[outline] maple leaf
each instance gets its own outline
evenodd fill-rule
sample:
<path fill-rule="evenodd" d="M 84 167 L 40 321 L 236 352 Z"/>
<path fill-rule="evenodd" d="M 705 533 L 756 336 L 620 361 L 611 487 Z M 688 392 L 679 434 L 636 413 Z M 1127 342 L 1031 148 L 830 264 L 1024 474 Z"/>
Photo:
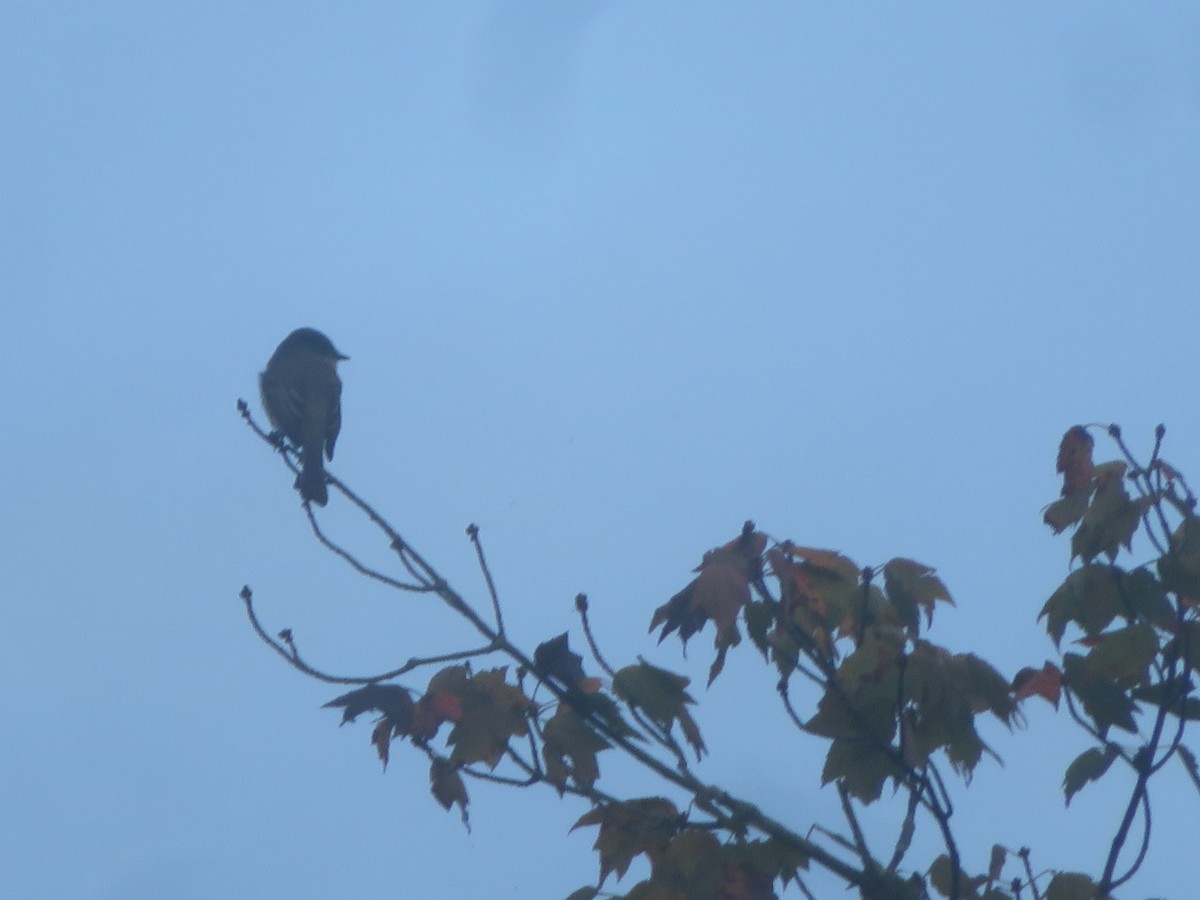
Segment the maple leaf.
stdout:
<path fill-rule="evenodd" d="M 795 666 L 796 650 L 814 650 L 826 661 L 833 662 L 836 657 L 828 616 L 828 606 L 818 593 L 809 571 L 796 564 L 779 548 L 774 548 L 767 554 L 772 573 L 780 584 L 781 603 L 773 618 L 774 631 L 764 636 L 771 647 L 774 660 L 784 676 Z M 747 617 L 747 626 L 761 627 L 760 623 L 770 609 Z"/>
<path fill-rule="evenodd" d="M 458 665 L 444 668 L 433 675 L 424 695 L 413 705 L 407 719 L 396 725 L 396 733 L 410 736 L 415 743 L 427 742 L 435 737 L 442 723 L 449 721 L 458 721 L 462 714 L 462 702 L 460 696 L 466 689 L 470 670 L 465 666 Z"/>
<path fill-rule="evenodd" d="M 879 741 L 868 738 L 837 738 L 831 742 L 822 774 L 822 785 L 838 779 L 850 794 L 865 804 L 870 804 L 880 797 L 884 783 L 890 777 L 899 782 L 904 776 L 904 771 L 886 752 Z"/>
<path fill-rule="evenodd" d="M 577 713 L 568 706 L 560 704 L 555 713 L 546 723 L 543 729 L 543 755 L 546 765 L 547 778 L 563 792 L 568 776 L 580 787 L 590 788 L 599 777 L 597 753 L 610 747 L 607 741 L 584 723 Z"/>
<path fill-rule="evenodd" d="M 781 619 L 791 627 L 799 628 L 803 640 L 816 645 L 828 659 L 834 658 L 832 636 L 835 632 L 840 636 L 857 635 L 863 622 L 864 606 L 860 589 L 861 570 L 851 560 L 834 551 L 802 547 L 784 543 L 769 555 L 773 572 L 779 580 L 784 609 Z"/>
<path fill-rule="evenodd" d="M 459 805 L 462 822 L 469 833 L 470 829 L 467 807 L 469 801 L 465 786 L 457 766 L 443 759 L 434 759 L 430 771 L 431 792 L 434 797 L 447 811 L 455 804 Z"/>
<path fill-rule="evenodd" d="M 902 624 L 915 636 L 920 630 L 920 610 L 924 610 L 927 626 L 931 625 L 935 603 L 939 600 L 955 605 L 945 585 L 935 574 L 933 568 L 906 558 L 893 558 L 883 568 L 885 586 L 888 597 L 896 607 Z"/>
<path fill-rule="evenodd" d="M 1132 500 L 1124 488 L 1123 479 L 1127 468 L 1124 462 L 1114 461 L 1095 468 L 1095 492 L 1092 502 L 1072 538 L 1072 552 L 1086 563 L 1102 553 L 1114 560 L 1121 545 L 1130 550 L 1132 538 L 1142 517 L 1154 502 L 1149 495 Z"/>
<path fill-rule="evenodd" d="M 511 738 L 528 734 L 526 717 L 534 711 L 535 706 L 518 687 L 505 681 L 507 666 L 481 672 L 470 678 L 461 696 L 463 706 L 461 718 L 457 721 L 447 740 L 453 747 L 451 757 L 453 761 L 464 763 L 484 762 L 493 769 L 503 757 Z"/>
<path fill-rule="evenodd" d="M 1092 454 L 1094 440 L 1084 426 L 1076 425 L 1069 429 L 1061 440 L 1056 462 L 1056 472 L 1063 475 L 1063 496 L 1087 488 L 1091 483 L 1094 473 Z"/>
<path fill-rule="evenodd" d="M 435 691 L 426 694 L 417 701 L 408 731 L 414 741 L 429 741 L 435 737 L 441 725 L 447 721 L 457 722 L 462 718 L 463 710 L 461 696 L 445 691 Z"/>
<path fill-rule="evenodd" d="M 721 843 L 712 832 L 689 828 L 676 833 L 662 852 L 652 858 L 652 877 L 644 884 L 656 890 L 651 896 L 682 898 L 721 897 L 726 900 L 726 895 L 716 893 L 722 882 L 725 865 L 721 852 Z M 727 900 L 736 900 L 736 894 Z"/>
<path fill-rule="evenodd" d="M 746 888 L 752 892 L 762 886 L 760 879 L 765 879 L 767 888 L 776 878 L 785 884 L 798 878 L 800 870 L 809 869 L 809 858 L 803 852 L 785 843 L 774 839 L 744 841 L 722 845 L 721 852 L 727 867 L 735 866 L 748 870 L 758 876 Z"/>
<path fill-rule="evenodd" d="M 1113 566 L 1087 564 L 1073 571 L 1047 601 L 1039 615 L 1047 619 L 1047 631 L 1057 646 L 1061 640 L 1068 622 L 1075 622 L 1089 635 L 1099 634 L 1120 614 L 1126 609 L 1120 579 L 1120 570 Z"/>
<path fill-rule="evenodd" d="M 1103 749 L 1090 748 L 1079 755 L 1067 768 L 1063 783 L 1066 805 L 1070 804 L 1072 797 L 1087 783 L 1099 780 L 1109 768 L 1118 755 L 1113 747 L 1109 746 Z"/>
<path fill-rule="evenodd" d="M 948 855 L 944 854 L 937 858 L 931 866 L 929 871 L 930 881 L 933 887 L 943 896 L 950 896 L 953 882 L 952 875 L 954 868 L 953 864 Z M 969 897 L 977 897 L 977 889 L 987 883 L 987 876 L 970 876 L 960 868 L 958 874 L 960 896 Z"/>
<path fill-rule="evenodd" d="M 593 694 L 599 686 L 595 679 L 589 679 L 585 674 L 582 663 L 582 657 L 569 649 L 568 640 L 568 632 L 541 643 L 535 650 L 534 657 L 535 671 L 540 677 L 556 681 L 570 690 L 582 690 Z"/>
<path fill-rule="evenodd" d="M 344 694 L 324 704 L 322 708 L 343 708 L 342 724 L 354 721 L 358 715 L 371 710 L 378 711 L 394 726 L 401 730 L 407 729 L 413 710 L 413 702 L 409 691 L 397 685 L 373 683 Z"/>
<path fill-rule="evenodd" d="M 1085 671 L 1090 676 L 1102 679 L 1110 679 L 1121 687 L 1128 688 L 1144 683 L 1148 676 L 1148 669 L 1159 651 L 1159 640 L 1155 629 L 1147 623 L 1140 623 L 1106 633 L 1097 637 L 1091 649 L 1085 658 Z"/>
<path fill-rule="evenodd" d="M 1045 510 L 1043 517 L 1044 523 L 1051 527 L 1054 534 L 1059 534 L 1071 525 L 1079 521 L 1087 511 L 1091 496 L 1091 488 L 1073 492 L 1048 505 Z"/>
<path fill-rule="evenodd" d="M 1020 702 L 1032 696 L 1041 696 L 1058 708 L 1062 685 L 1062 674 L 1058 667 L 1047 660 L 1041 670 L 1030 667 L 1022 668 L 1013 679 L 1012 686 L 1015 701 Z"/>
<path fill-rule="evenodd" d="M 688 678 L 651 665 L 643 660 L 618 671 L 613 678 L 613 691 L 632 707 L 640 709 L 652 720 L 669 732 L 673 722 L 678 721 L 686 739 L 695 750 L 698 760 L 706 750 L 698 728 L 686 707 L 695 702 L 685 689 L 690 682 Z"/>
<path fill-rule="evenodd" d="M 599 833 L 594 846 L 600 856 L 600 884 L 611 872 L 616 872 L 618 879 L 622 878 L 634 858 L 642 854 L 648 855 L 652 860 L 662 853 L 679 829 L 681 820 L 679 810 L 671 801 L 664 798 L 644 798 L 630 801 L 609 803 L 591 810 L 577 821 L 571 830 L 586 826 L 599 826 Z"/>
<path fill-rule="evenodd" d="M 742 862 L 726 862 L 721 873 L 717 895 L 722 900 L 777 900 L 778 896 L 773 888 L 773 877 L 756 870 Z"/>
<path fill-rule="evenodd" d="M 1168 552 L 1159 559 L 1157 565 L 1159 576 L 1167 587 L 1186 598 L 1200 598 L 1200 519 L 1190 514 L 1180 524 L 1172 535 Z"/>
<path fill-rule="evenodd" d="M 740 611 L 750 601 L 750 584 L 761 575 L 762 555 L 766 545 L 766 536 L 753 530 L 753 523 L 747 522 L 740 536 L 722 547 L 707 552 L 697 570 L 699 576 L 654 612 L 649 629 L 651 633 L 661 625 L 660 642 L 676 630 L 684 643 L 711 619 L 720 633 L 732 628 Z"/>
<path fill-rule="evenodd" d="M 1063 684 L 1075 693 L 1082 702 L 1085 712 L 1092 718 L 1097 730 L 1103 737 L 1109 728 L 1114 726 L 1132 734 L 1137 734 L 1137 727 L 1133 715 L 1137 704 L 1110 678 L 1099 677 L 1088 669 L 1085 658 L 1077 654 L 1068 653 L 1063 656 Z"/>
<path fill-rule="evenodd" d="M 385 771 L 388 763 L 390 743 L 393 731 L 393 725 L 384 717 L 377 722 L 372 732 L 371 742 L 375 747 Z"/>
<path fill-rule="evenodd" d="M 952 672 L 963 684 L 971 703 L 971 711 L 976 714 L 988 711 L 1005 724 L 1009 724 L 1016 713 L 1016 700 L 1012 697 L 1009 683 L 994 667 L 973 653 L 954 654 L 952 661 Z"/>
<path fill-rule="evenodd" d="M 1059 873 L 1054 875 L 1047 886 L 1043 895 L 1046 900 L 1094 900 L 1097 896 L 1098 885 L 1087 875 L 1080 873 Z M 1107 895 L 1102 900 L 1111 900 Z"/>

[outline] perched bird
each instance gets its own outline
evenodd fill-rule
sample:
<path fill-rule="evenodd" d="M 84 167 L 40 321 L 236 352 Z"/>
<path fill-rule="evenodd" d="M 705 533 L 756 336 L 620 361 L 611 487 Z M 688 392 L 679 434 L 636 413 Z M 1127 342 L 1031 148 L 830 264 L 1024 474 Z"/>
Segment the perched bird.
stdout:
<path fill-rule="evenodd" d="M 325 335 L 313 328 L 300 328 L 288 335 L 278 346 L 260 376 L 260 390 L 263 406 L 274 428 L 300 449 L 302 467 L 295 484 L 303 499 L 324 506 L 328 499 L 322 455 L 331 460 L 341 424 L 340 398 L 342 385 L 336 370 L 337 363 L 348 358 L 339 352 Z"/>

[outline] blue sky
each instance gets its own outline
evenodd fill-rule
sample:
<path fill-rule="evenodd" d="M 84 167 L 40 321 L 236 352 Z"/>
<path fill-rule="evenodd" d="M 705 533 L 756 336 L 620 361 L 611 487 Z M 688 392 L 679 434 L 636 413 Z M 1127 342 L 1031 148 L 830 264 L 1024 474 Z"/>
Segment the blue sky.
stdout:
<path fill-rule="evenodd" d="M 345 353 L 345 422 L 333 470 L 379 507 L 455 583 L 481 597 L 464 526 L 480 523 L 514 633 L 531 645 L 573 626 L 571 598 L 586 590 L 608 656 L 705 671 L 703 635 L 686 663 L 644 635 L 651 611 L 682 585 L 703 551 L 734 536 L 747 517 L 777 538 L 840 549 L 863 565 L 903 554 L 937 566 L 959 604 L 936 621 L 932 639 L 985 656 L 1007 674 L 1054 653 L 1034 618 L 1067 571 L 1067 544 L 1040 525 L 1040 508 L 1057 494 L 1053 465 L 1058 437 L 1074 422 L 1117 421 L 1145 448 L 1157 422 L 1168 424 L 1167 458 L 1200 479 L 1200 429 L 1190 377 L 1200 316 L 1200 11 L 1188 3 L 836 4 L 472 3 L 106 4 L 9 0 L 0 14 L 0 306 L 9 345 L 3 357 L 5 601 L 0 609 L 0 877 L 13 897 L 138 898 L 405 896 L 563 896 L 595 876 L 590 833 L 565 834 L 583 808 L 544 796 L 475 788 L 470 835 L 428 797 L 421 757 L 397 751 L 385 776 L 371 756 L 368 725 L 338 730 L 326 688 L 299 678 L 253 639 L 236 594 L 248 582 L 270 627 L 292 626 L 305 653 L 331 671 L 370 672 L 470 636 L 439 608 L 362 582 L 312 543 L 285 472 L 234 414 L 278 340 L 299 324 L 322 328 Z M 1032 708 L 1028 730 L 991 736 L 1007 767 L 984 764 L 958 806 L 966 853 L 983 869 L 991 842 L 1032 846 L 1036 865 L 1097 870 L 1117 816 L 1119 778 L 1061 808 L 1062 768 L 1087 744 L 1049 709 Z M 698 718 L 713 754 L 701 773 L 755 797 L 800 828 L 830 818 L 837 800 L 819 789 L 820 746 L 778 726 L 773 678 L 746 652 L 703 698 Z M 1179 896 L 1191 873 L 1178 829 L 1196 810 L 1167 780 L 1156 795 L 1157 846 L 1130 896 Z M 382 562 L 387 553 L 334 496 L 323 521 Z M 657 788 L 610 762 L 632 794 Z"/>

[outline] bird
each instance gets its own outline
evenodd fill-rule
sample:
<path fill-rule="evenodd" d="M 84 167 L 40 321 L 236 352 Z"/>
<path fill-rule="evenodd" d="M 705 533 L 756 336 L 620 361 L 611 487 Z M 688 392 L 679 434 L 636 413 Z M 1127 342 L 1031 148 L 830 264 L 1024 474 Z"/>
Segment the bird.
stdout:
<path fill-rule="evenodd" d="M 328 500 L 323 456 L 331 460 L 341 425 L 341 382 L 336 369 L 337 363 L 350 358 L 338 351 L 328 337 L 316 329 L 304 327 L 291 332 L 277 347 L 259 378 L 261 401 L 273 428 L 301 451 L 301 470 L 294 485 L 304 499 L 325 507 Z"/>

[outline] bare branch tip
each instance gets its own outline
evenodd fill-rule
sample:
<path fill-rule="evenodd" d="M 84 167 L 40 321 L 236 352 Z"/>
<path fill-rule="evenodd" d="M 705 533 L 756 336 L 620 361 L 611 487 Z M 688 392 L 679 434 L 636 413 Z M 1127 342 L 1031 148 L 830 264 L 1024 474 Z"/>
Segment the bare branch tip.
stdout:
<path fill-rule="evenodd" d="M 251 589 L 248 585 L 244 585 L 239 594 L 240 598 L 248 605 L 250 605 L 252 601 L 252 593 Z"/>
<path fill-rule="evenodd" d="M 586 593 L 578 593 L 575 598 L 575 607 L 578 612 L 585 613 L 588 611 L 588 599 Z"/>
<path fill-rule="evenodd" d="M 472 523 L 467 526 L 466 533 L 470 540 L 474 542 L 478 540 L 479 529 L 478 524 Z"/>

